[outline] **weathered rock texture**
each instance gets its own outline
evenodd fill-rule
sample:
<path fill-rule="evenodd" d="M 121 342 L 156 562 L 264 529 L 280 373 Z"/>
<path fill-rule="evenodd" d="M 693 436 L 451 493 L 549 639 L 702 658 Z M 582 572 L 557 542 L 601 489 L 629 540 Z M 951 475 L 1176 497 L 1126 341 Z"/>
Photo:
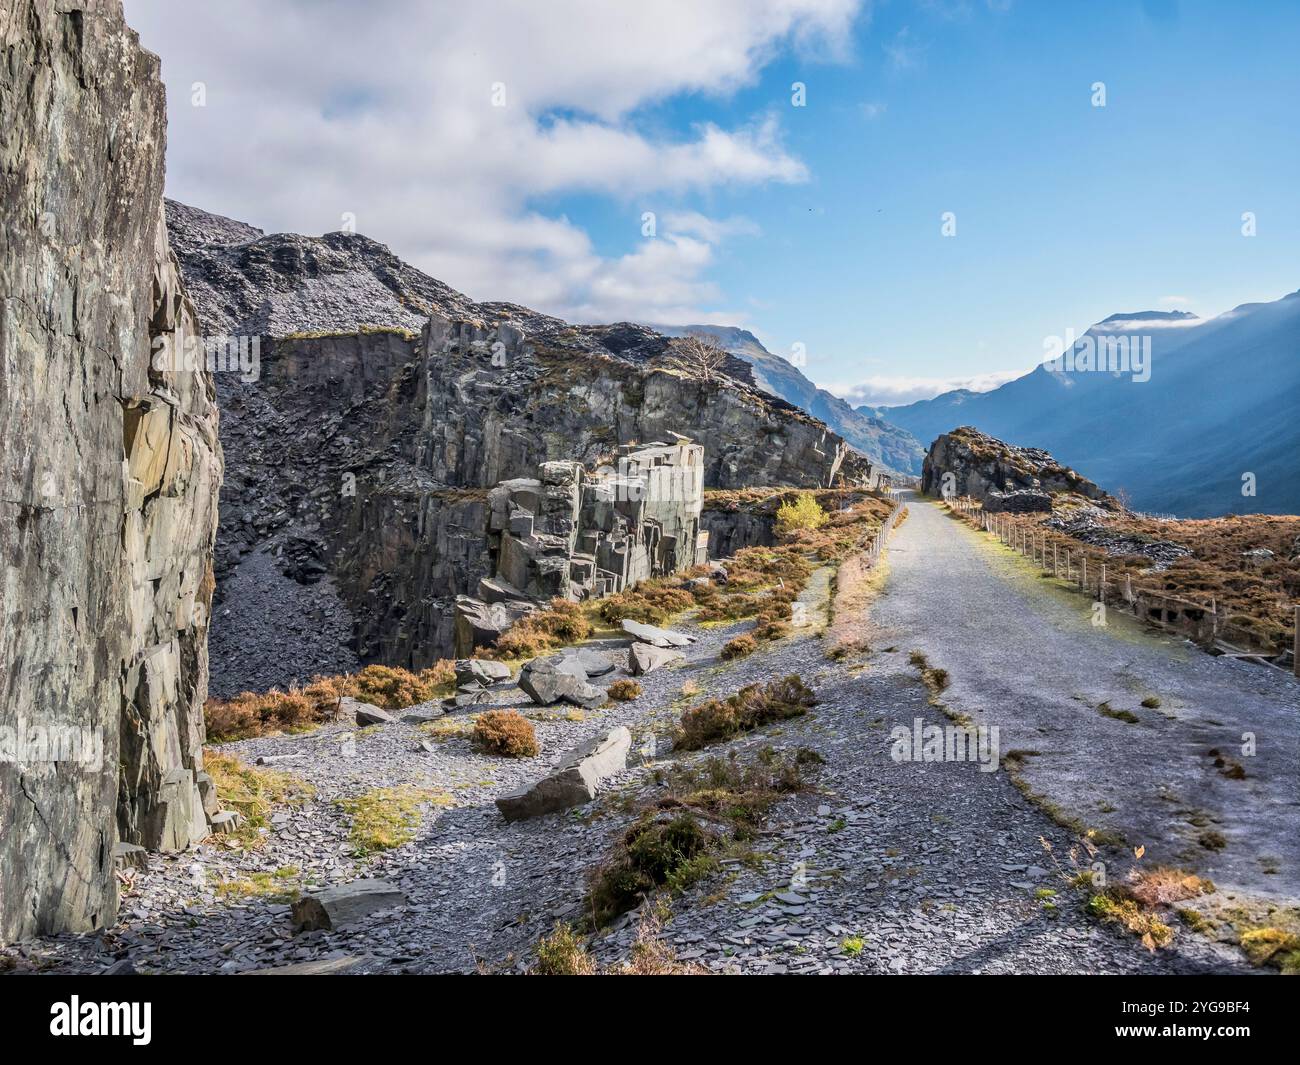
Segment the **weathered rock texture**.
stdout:
<path fill-rule="evenodd" d="M 934 495 L 968 496 L 978 500 L 991 510 L 1051 511 L 1051 496 L 1060 493 L 1072 493 L 1108 504 L 1115 502 L 1102 489 L 1073 470 L 1062 465 L 1043 449 L 1012 446 L 969 427 L 962 427 L 936 438 L 923 463 L 922 491 Z"/>
<path fill-rule="evenodd" d="M 687 569 L 708 560 L 708 533 L 701 530 L 700 517 L 703 498 L 703 448 L 682 440 L 672 444 L 624 445 L 614 464 L 589 471 L 577 462 L 554 461 L 542 464 L 536 477 L 504 481 L 489 492 L 490 522 L 486 531 L 493 576 L 479 580 L 478 598 L 461 597 L 457 599 L 456 654 L 467 655 L 478 645 L 491 642 L 530 600 L 544 602 L 557 597 L 574 601 L 608 596 L 642 580 Z"/>
<path fill-rule="evenodd" d="M 207 332 L 261 340 L 258 373 L 220 372 L 216 375 L 228 464 L 217 564 L 218 598 L 213 634 L 214 692 L 224 694 L 376 661 L 418 669 L 455 652 L 456 596 L 473 596 L 497 568 L 488 542 L 493 485 L 535 476 L 543 462 L 577 462 L 589 470 L 615 462 L 621 445 L 687 436 L 704 450 L 703 484 L 727 488 L 761 484 L 813 487 L 870 476 L 869 464 L 816 419 L 741 380 L 694 380 L 666 366 L 667 337 L 639 325 L 575 326 L 515 305 L 475 302 L 398 260 L 384 246 L 357 234 L 262 235 L 251 227 L 170 203 L 168 224 Z M 257 573 L 258 615 L 243 604 Z M 348 630 L 351 646 L 320 636 Z"/>
<path fill-rule="evenodd" d="M 5 220 L 0 232 L 0 532 L 4 621 L 0 634 L 0 733 L 23 744 L 45 729 L 65 743 L 59 751 L 22 750 L 0 762 L 0 940 L 46 931 L 101 928 L 117 911 L 112 856 L 117 839 L 155 849 L 182 848 L 207 832 L 207 813 L 199 787 L 217 493 L 221 477 L 216 408 L 210 377 L 151 355 L 180 350 L 198 328 L 168 244 L 162 213 L 165 100 L 156 57 L 141 49 L 116 0 L 15 0 L 0 10 L 0 196 Z M 97 742 L 103 757 L 86 757 Z"/>
<path fill-rule="evenodd" d="M 588 802 L 595 798 L 600 783 L 625 769 L 627 757 L 631 744 L 631 734 L 625 726 L 618 726 L 604 735 L 598 736 L 563 756 L 555 770 L 537 783 L 498 798 L 495 803 L 507 821 L 515 821 L 562 810 Z"/>

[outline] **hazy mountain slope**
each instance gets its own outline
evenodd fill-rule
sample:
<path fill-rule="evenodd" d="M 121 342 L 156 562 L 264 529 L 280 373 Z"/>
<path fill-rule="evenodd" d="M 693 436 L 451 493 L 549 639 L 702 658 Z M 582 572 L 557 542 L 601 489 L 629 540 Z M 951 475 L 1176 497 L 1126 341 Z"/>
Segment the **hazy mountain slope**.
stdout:
<path fill-rule="evenodd" d="M 911 432 L 862 409 L 855 409 L 845 401 L 818 387 L 787 360 L 767 350 L 751 332 L 737 327 L 698 325 L 676 327 L 656 325 L 655 329 L 668 335 L 679 336 L 694 332 L 711 334 L 728 351 L 750 364 L 755 385 L 796 405 L 816 417 L 879 465 L 900 473 L 919 475 L 925 449 Z"/>
<path fill-rule="evenodd" d="M 1127 335 L 1151 337 L 1151 380 L 1099 372 L 1058 372 L 1043 366 L 989 393 L 956 392 L 879 413 L 925 441 L 965 423 L 1012 443 L 1044 447 L 1111 490 L 1126 490 L 1137 508 L 1195 516 L 1212 516 L 1232 512 L 1290 513 L 1300 511 L 1300 476 L 1295 472 L 1300 433 L 1294 415 L 1300 396 L 1300 296 L 1300 292 L 1273 303 L 1244 305 L 1203 324 L 1186 324 L 1183 316 L 1161 312 L 1116 315 L 1093 327 L 1085 336 Z M 1259 494 L 1243 498 L 1241 488 L 1243 473 L 1255 473 Z"/>

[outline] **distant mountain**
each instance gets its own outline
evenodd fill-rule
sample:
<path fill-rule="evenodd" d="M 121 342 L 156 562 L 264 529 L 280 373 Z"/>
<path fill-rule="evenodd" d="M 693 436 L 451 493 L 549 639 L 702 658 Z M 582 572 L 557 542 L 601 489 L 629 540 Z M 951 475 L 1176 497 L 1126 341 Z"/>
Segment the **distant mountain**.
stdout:
<path fill-rule="evenodd" d="M 1185 312 L 1148 311 L 1114 315 L 1089 329 L 1070 349 L 1065 366 L 1047 363 L 989 393 L 949 392 L 929 400 L 892 408 L 859 408 L 859 412 L 884 418 L 927 443 L 961 425 L 970 425 L 1012 444 L 1044 448 L 1113 492 L 1124 491 L 1135 508 L 1196 517 L 1240 513 L 1300 513 L 1300 420 L 1300 295 L 1300 291 L 1275 302 L 1243 305 L 1205 322 Z M 1106 372 L 1086 369 L 1089 351 L 1102 356 L 1119 340 L 1149 352 L 1149 380 L 1131 372 Z M 1257 495 L 1242 495 L 1245 474 L 1253 474 Z"/>
<path fill-rule="evenodd" d="M 875 463 L 892 472 L 919 475 L 926 449 L 912 433 L 869 412 L 854 408 L 845 401 L 818 387 L 787 360 L 767 350 L 752 333 L 739 327 L 704 325 L 671 326 L 655 325 L 656 330 L 670 336 L 703 333 L 714 337 L 722 347 L 751 366 L 754 382 L 758 387 L 799 407 L 821 420 Z"/>

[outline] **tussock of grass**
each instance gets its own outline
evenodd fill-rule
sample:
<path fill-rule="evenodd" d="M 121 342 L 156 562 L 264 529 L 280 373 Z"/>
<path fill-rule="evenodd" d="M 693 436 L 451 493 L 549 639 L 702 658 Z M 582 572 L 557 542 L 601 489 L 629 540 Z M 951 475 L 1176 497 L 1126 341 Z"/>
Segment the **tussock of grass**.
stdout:
<path fill-rule="evenodd" d="M 1300 974 L 1300 936 L 1274 927 L 1263 927 L 1244 932 L 1240 938 L 1241 947 L 1255 965 L 1272 965 L 1287 974 Z"/>
<path fill-rule="evenodd" d="M 679 961 L 675 952 L 660 936 L 666 911 L 661 907 L 653 907 L 643 912 L 638 922 L 637 935 L 630 949 L 627 960 L 602 969 L 588 953 L 582 938 L 568 923 L 558 921 L 552 933 L 539 941 L 537 948 L 537 962 L 531 971 L 535 975 L 701 975 L 708 971 L 699 966 Z"/>
<path fill-rule="evenodd" d="M 299 868 L 292 866 L 284 866 L 272 871 L 252 872 L 248 877 L 218 882 L 215 886 L 217 897 L 230 899 L 249 898 L 263 898 L 275 901 L 293 901 L 300 894 L 297 882 L 301 874 Z"/>
<path fill-rule="evenodd" d="M 799 676 L 793 674 L 764 685 L 750 684 L 725 699 L 711 699 L 687 710 L 682 716 L 674 743 L 679 749 L 695 750 L 771 723 L 803 715 L 816 703 L 815 695 Z"/>
<path fill-rule="evenodd" d="M 1106 717 L 1126 723 L 1131 724 L 1137 724 L 1141 720 L 1133 712 L 1123 709 L 1113 709 L 1108 702 L 1103 702 L 1098 707 L 1099 713 Z"/>
<path fill-rule="evenodd" d="M 485 752 L 511 758 L 533 757 L 540 753 L 541 748 L 532 724 L 516 710 L 491 710 L 479 715 L 473 726 L 473 738 L 476 745 Z"/>
<path fill-rule="evenodd" d="M 419 826 L 422 806 L 430 805 L 451 805 L 452 799 L 448 795 L 430 790 L 411 787 L 376 788 L 354 797 L 337 800 L 337 805 L 352 818 L 350 837 L 358 857 L 398 847 L 413 839 Z"/>
<path fill-rule="evenodd" d="M 237 832 L 221 836 L 222 843 L 249 846 L 258 844 L 265 838 L 259 830 L 269 827 L 269 815 L 276 806 L 298 804 L 313 796 L 316 790 L 309 784 L 285 772 L 246 766 L 233 756 L 207 750 L 204 756 L 204 769 L 212 779 L 221 807 L 237 811 L 243 819 Z"/>
<path fill-rule="evenodd" d="M 1173 935 L 1172 929 L 1154 914 L 1141 908 L 1134 899 L 1120 896 L 1110 892 L 1092 895 L 1088 904 L 1088 912 L 1104 923 L 1118 924 L 1141 938 L 1143 945 L 1152 951 L 1159 947 L 1167 946 L 1172 941 Z"/>
<path fill-rule="evenodd" d="M 597 971 L 597 965 L 587 951 L 582 937 L 566 922 L 557 922 L 552 932 L 539 941 L 536 948 L 537 960 L 531 971 L 535 975 L 566 976 L 594 975 Z"/>
<path fill-rule="evenodd" d="M 636 700 L 643 692 L 643 688 L 638 682 L 629 678 L 621 678 L 611 683 L 606 691 L 607 696 L 612 700 L 622 702 Z"/>

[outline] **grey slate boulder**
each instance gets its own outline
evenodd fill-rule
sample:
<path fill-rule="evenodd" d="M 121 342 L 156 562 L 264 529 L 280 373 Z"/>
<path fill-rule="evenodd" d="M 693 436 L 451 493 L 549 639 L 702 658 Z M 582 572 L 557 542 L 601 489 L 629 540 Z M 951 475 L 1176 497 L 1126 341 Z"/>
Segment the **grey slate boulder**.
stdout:
<path fill-rule="evenodd" d="M 587 708 L 593 708 L 602 704 L 607 696 L 602 689 L 588 683 L 585 669 L 576 657 L 568 655 L 555 655 L 534 659 L 524 666 L 520 673 L 519 686 L 537 705 L 548 705 L 561 701 Z"/>
<path fill-rule="evenodd" d="M 507 821 L 515 821 L 565 809 L 591 801 L 600 782 L 625 768 L 632 737 L 627 727 L 619 726 L 567 753 L 552 773 L 535 784 L 497 799 L 496 804 Z"/>
<path fill-rule="evenodd" d="M 641 676 L 685 657 L 684 652 L 675 649 L 659 647 L 638 641 L 630 645 L 628 655 L 628 670 L 634 676 Z"/>
<path fill-rule="evenodd" d="M 240 814 L 234 810 L 227 810 L 217 813 L 211 820 L 211 830 L 213 834 L 231 834 L 239 828 L 242 822 Z"/>
<path fill-rule="evenodd" d="M 121 870 L 129 867 L 144 871 L 148 866 L 148 853 L 145 848 L 139 845 L 123 842 L 119 842 L 114 845 L 112 853 L 114 869 Z"/>
<path fill-rule="evenodd" d="M 685 647 L 694 641 L 694 637 L 671 630 L 634 621 L 630 619 L 623 619 L 621 628 L 635 640 L 660 648 L 671 647 Z"/>
<path fill-rule="evenodd" d="M 405 904 L 408 900 L 403 892 L 390 883 L 373 879 L 362 879 L 337 885 L 303 896 L 292 905 L 292 918 L 295 931 L 336 930 L 352 924 L 373 913 Z"/>
<path fill-rule="evenodd" d="M 385 710 L 371 704 L 362 702 L 351 697 L 344 697 L 340 704 L 342 714 L 354 714 L 356 723 L 360 726 L 391 723 L 395 720 L 393 716 Z"/>
<path fill-rule="evenodd" d="M 482 687 L 487 687 L 510 680 L 511 671 L 508 665 L 491 659 L 460 659 L 455 662 L 454 668 L 457 685 L 462 686 L 476 684 Z"/>

